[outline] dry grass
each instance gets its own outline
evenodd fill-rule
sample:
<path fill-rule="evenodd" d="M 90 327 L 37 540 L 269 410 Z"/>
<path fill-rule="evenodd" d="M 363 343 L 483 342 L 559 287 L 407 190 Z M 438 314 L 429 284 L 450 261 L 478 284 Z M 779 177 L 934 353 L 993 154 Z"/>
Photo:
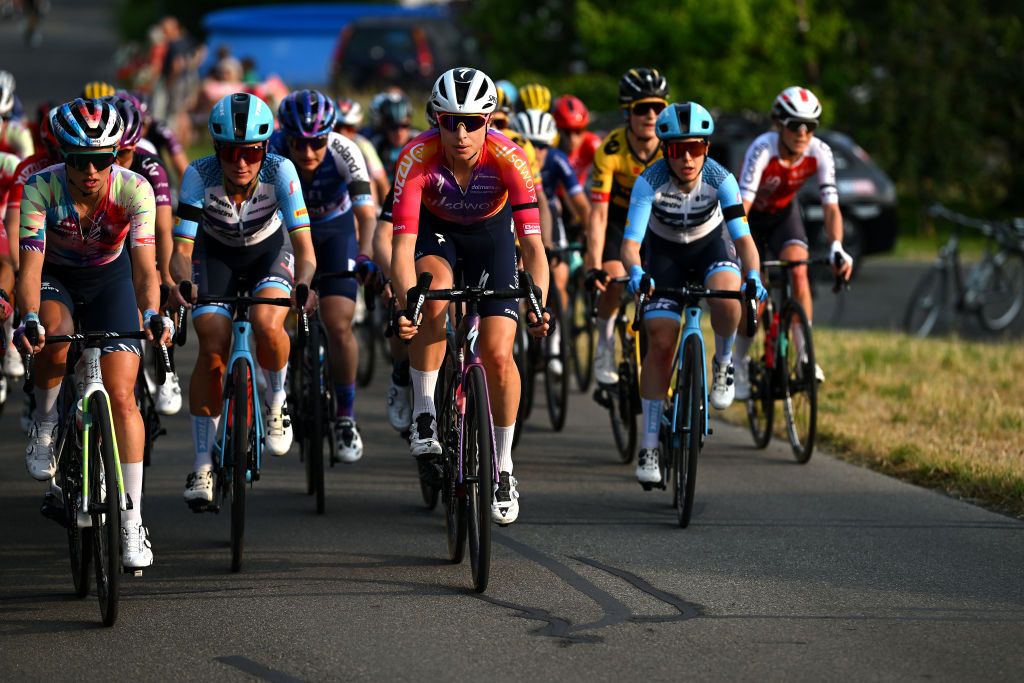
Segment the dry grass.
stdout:
<path fill-rule="evenodd" d="M 956 339 L 919 339 L 886 332 L 854 332 L 823 328 L 815 328 L 815 352 L 829 379 L 819 389 L 818 444 L 841 457 L 889 474 L 1024 518 L 1024 344 L 982 344 Z M 727 418 L 746 423 L 745 411 L 739 406 L 730 409 Z"/>

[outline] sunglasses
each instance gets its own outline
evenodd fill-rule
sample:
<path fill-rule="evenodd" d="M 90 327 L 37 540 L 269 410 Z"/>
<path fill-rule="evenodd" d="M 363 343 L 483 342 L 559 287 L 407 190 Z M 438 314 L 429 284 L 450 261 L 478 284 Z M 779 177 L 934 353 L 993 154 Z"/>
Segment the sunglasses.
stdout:
<path fill-rule="evenodd" d="M 663 101 L 643 101 L 641 102 L 630 104 L 630 112 L 634 115 L 643 117 L 652 112 L 655 114 L 659 114 L 667 107 L 667 103 Z"/>
<path fill-rule="evenodd" d="M 263 146 L 255 147 L 235 145 L 224 145 L 218 147 L 217 152 L 218 157 L 223 161 L 229 163 L 238 163 L 241 159 L 250 165 L 263 161 L 265 155 L 265 149 Z"/>
<path fill-rule="evenodd" d="M 494 117 L 491 122 L 492 127 L 498 130 L 504 130 L 508 129 L 509 125 L 509 120 L 506 118 L 502 118 Z"/>
<path fill-rule="evenodd" d="M 460 114 L 438 113 L 437 118 L 440 127 L 451 132 L 456 132 L 460 125 L 464 126 L 467 132 L 473 132 L 485 127 L 488 116 L 480 114 Z"/>
<path fill-rule="evenodd" d="M 324 137 L 310 138 L 289 137 L 288 140 L 289 147 L 296 151 L 300 150 L 309 149 L 316 151 L 323 149 L 328 143 L 328 136 L 322 136 Z"/>
<path fill-rule="evenodd" d="M 688 152 L 691 158 L 697 158 L 705 155 L 707 151 L 709 142 L 702 140 L 692 140 L 688 141 L 670 142 L 665 145 L 665 155 L 671 159 L 683 159 Z"/>
<path fill-rule="evenodd" d="M 542 151 L 548 149 L 550 145 L 542 142 L 532 141 L 533 147 L 538 151 Z"/>
<path fill-rule="evenodd" d="M 101 171 L 107 169 L 115 163 L 117 155 L 116 151 L 111 151 L 107 152 L 80 152 L 64 153 L 65 164 L 79 171 L 87 171 L 91 165 L 96 171 Z"/>
<path fill-rule="evenodd" d="M 809 132 L 814 132 L 820 123 L 815 120 L 793 119 L 784 119 L 782 122 L 785 127 L 792 132 L 800 132 L 801 128 L 805 128 Z"/>

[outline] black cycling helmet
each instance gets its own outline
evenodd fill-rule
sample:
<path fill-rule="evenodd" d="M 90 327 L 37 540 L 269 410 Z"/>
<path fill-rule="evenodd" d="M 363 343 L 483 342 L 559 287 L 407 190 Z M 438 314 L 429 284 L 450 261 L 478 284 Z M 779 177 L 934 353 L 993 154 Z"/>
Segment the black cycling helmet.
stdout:
<path fill-rule="evenodd" d="M 619 82 L 619 106 L 626 107 L 636 101 L 655 98 L 665 100 L 668 95 L 668 85 L 666 79 L 658 70 L 654 69 L 641 67 L 631 69 L 623 75 Z"/>
<path fill-rule="evenodd" d="M 388 95 L 384 100 L 379 103 L 379 110 L 381 125 L 385 128 L 392 128 L 401 125 L 406 125 L 411 122 L 412 114 L 412 108 L 409 99 L 403 94 L 392 93 Z"/>

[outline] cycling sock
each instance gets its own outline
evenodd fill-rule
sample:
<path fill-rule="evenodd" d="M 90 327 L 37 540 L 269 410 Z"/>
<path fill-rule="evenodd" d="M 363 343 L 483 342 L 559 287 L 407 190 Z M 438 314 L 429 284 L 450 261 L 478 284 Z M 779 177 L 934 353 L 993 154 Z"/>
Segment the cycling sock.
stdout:
<path fill-rule="evenodd" d="M 193 470 L 199 472 L 206 472 L 211 471 L 213 467 L 211 453 L 214 442 L 216 438 L 220 420 L 220 416 L 196 416 L 191 416 L 194 450 L 195 455 Z"/>
<path fill-rule="evenodd" d="M 122 522 L 133 521 L 141 521 L 142 494 L 144 463 L 140 461 L 135 463 L 120 463 L 125 491 L 131 500 L 132 508 L 123 512 Z"/>
<path fill-rule="evenodd" d="M 515 424 L 505 427 L 495 426 L 495 444 L 498 457 L 499 469 L 499 473 L 504 472 L 511 473 L 513 469 L 512 454 L 512 445 L 514 434 Z"/>
<path fill-rule="evenodd" d="M 268 401 L 268 407 L 273 408 L 280 408 L 284 405 L 286 398 L 285 381 L 287 370 L 287 363 L 281 370 L 265 370 L 268 383 L 267 391 Z"/>
<path fill-rule="evenodd" d="M 410 367 L 410 377 L 413 388 L 413 419 L 423 413 L 428 413 L 432 416 L 436 415 L 434 400 L 434 394 L 438 376 L 438 371 L 424 372 Z"/>
<path fill-rule="evenodd" d="M 733 352 L 735 356 L 739 357 L 742 361 L 747 358 L 750 347 L 752 343 L 752 338 L 741 334 L 736 335 Z"/>
<path fill-rule="evenodd" d="M 335 384 L 335 391 L 337 403 L 337 417 L 345 417 L 354 418 L 354 403 L 356 392 L 356 387 L 354 383 L 348 384 Z"/>
<path fill-rule="evenodd" d="M 716 349 L 715 358 L 721 366 L 725 366 L 732 362 L 733 350 L 734 344 L 738 335 L 734 332 L 730 336 L 725 337 L 715 334 L 715 343 Z"/>
<path fill-rule="evenodd" d="M 658 448 L 659 434 L 664 401 L 660 400 L 642 399 L 643 422 L 644 428 L 640 447 L 645 449 Z"/>
<path fill-rule="evenodd" d="M 61 385 L 59 384 L 51 388 L 43 388 L 35 387 L 34 390 L 36 405 L 35 413 L 36 421 L 41 422 L 55 423 L 59 420 L 57 406 Z"/>
<path fill-rule="evenodd" d="M 395 385 L 403 387 L 408 386 L 410 381 L 410 367 L 408 359 L 404 360 L 398 361 L 393 361 L 392 380 Z"/>
<path fill-rule="evenodd" d="M 598 346 L 601 348 L 613 348 L 614 326 L 615 318 L 602 318 L 598 317 L 596 321 L 596 331 L 598 335 Z"/>

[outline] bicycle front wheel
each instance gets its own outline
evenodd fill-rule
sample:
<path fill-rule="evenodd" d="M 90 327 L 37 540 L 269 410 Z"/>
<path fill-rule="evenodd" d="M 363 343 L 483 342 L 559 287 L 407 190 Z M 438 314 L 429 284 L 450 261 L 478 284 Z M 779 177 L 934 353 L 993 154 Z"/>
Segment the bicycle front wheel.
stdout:
<path fill-rule="evenodd" d="M 640 411 L 639 392 L 639 378 L 635 362 L 635 350 L 636 338 L 632 337 L 626 329 L 627 322 L 619 325 L 619 341 L 622 357 L 618 370 L 620 380 L 614 390 L 609 410 L 614 438 L 621 462 L 627 464 L 631 462 L 636 451 L 638 436 L 638 415 Z"/>
<path fill-rule="evenodd" d="M 450 353 L 446 355 L 441 375 L 442 392 L 435 404 L 439 406 L 438 423 L 439 439 L 442 447 L 441 468 L 443 477 L 440 494 L 445 510 L 446 537 L 449 560 L 455 564 L 461 563 L 464 557 L 467 532 L 467 505 L 465 484 L 461 479 L 459 446 L 462 442 L 457 407 L 457 394 L 460 377 L 456 372 L 454 359 Z M 430 486 L 435 503 L 437 498 L 437 490 Z"/>
<path fill-rule="evenodd" d="M 909 334 L 921 337 L 926 337 L 933 332 L 948 305 L 949 289 L 947 271 L 940 267 L 933 267 L 928 270 L 915 287 L 910 297 L 904 317 L 904 330 Z"/>
<path fill-rule="evenodd" d="M 367 310 L 362 320 L 353 324 L 353 329 L 359 349 L 356 378 L 358 387 L 366 387 L 371 383 L 375 367 L 377 343 L 375 337 L 375 327 L 373 323 L 373 314 Z"/>
<path fill-rule="evenodd" d="M 583 282 L 583 276 L 581 272 L 574 282 L 570 294 L 570 326 L 562 329 L 569 337 L 573 368 L 577 387 L 582 393 L 589 389 L 593 376 L 593 365 L 596 343 L 596 335 L 591 313 L 591 300 Z"/>
<path fill-rule="evenodd" d="M 245 522 L 245 501 L 247 485 L 247 472 L 249 468 L 250 436 L 254 417 L 250 402 L 250 372 L 248 363 L 244 359 L 238 358 L 232 368 L 231 435 L 230 441 L 231 455 L 232 496 L 231 509 L 231 572 L 240 572 L 242 563 Z"/>
<path fill-rule="evenodd" d="M 795 459 L 802 464 L 808 462 L 812 455 L 816 432 L 817 392 L 816 365 L 811 328 L 802 306 L 791 300 L 784 307 L 782 313 L 782 334 L 786 339 L 782 377 L 783 402 L 789 440 Z"/>
<path fill-rule="evenodd" d="M 94 563 L 97 593 L 99 600 L 102 621 L 105 626 L 112 626 L 117 618 L 119 606 L 119 591 L 122 568 L 120 541 L 120 504 L 117 474 L 118 468 L 115 455 L 117 448 L 110 419 L 109 407 L 104 394 L 96 393 L 88 400 L 89 426 L 87 444 L 89 511 L 91 517 Z M 142 501 L 132 501 L 137 505 Z"/>
<path fill-rule="evenodd" d="M 998 332 L 1010 326 L 1018 316 L 1024 306 L 1024 257 L 1017 253 L 1001 250 L 977 266 L 985 276 L 979 279 L 977 296 L 979 305 L 977 311 L 980 323 L 989 331 Z"/>
<path fill-rule="evenodd" d="M 529 410 L 527 403 L 528 395 L 532 395 L 532 386 L 528 386 L 530 367 L 528 355 L 528 334 L 521 323 L 517 326 L 513 349 L 513 355 L 520 378 L 521 391 L 512 446 L 514 450 L 518 445 L 524 424 L 528 416 Z"/>
<path fill-rule="evenodd" d="M 565 337 L 569 328 L 569 322 L 562 301 L 560 292 L 554 287 L 548 297 L 552 317 L 558 326 L 557 337 L 551 336 L 544 339 L 542 343 L 546 360 L 544 375 L 547 410 L 553 430 L 557 432 L 564 428 L 567 412 L 569 389 L 569 344 Z M 555 372 L 552 366 L 552 360 L 557 360 L 560 367 L 559 372 Z"/>
<path fill-rule="evenodd" d="M 694 504 L 697 467 L 704 431 L 706 416 L 706 395 L 704 389 L 704 355 L 697 335 L 689 335 L 684 344 L 684 371 L 678 375 L 675 398 L 677 407 L 673 438 L 674 442 L 672 470 L 674 505 L 677 511 L 677 523 L 683 529 L 689 525 Z"/>
<path fill-rule="evenodd" d="M 750 347 L 748 358 L 740 358 L 738 362 L 748 364 L 748 378 L 750 390 L 750 397 L 746 402 L 746 409 L 750 433 L 757 448 L 763 449 L 771 442 L 774 413 L 774 400 L 772 382 L 773 371 L 769 366 L 769 360 L 774 364 L 774 359 L 770 359 L 767 354 L 775 349 L 769 349 L 768 336 L 772 327 L 771 322 L 775 312 L 770 301 L 764 311 L 763 317 L 764 323 L 758 326 Z"/>
<path fill-rule="evenodd" d="M 493 464 L 493 440 L 489 407 L 482 367 L 474 366 L 469 369 L 465 389 L 466 410 L 463 434 L 463 476 L 466 486 L 468 539 L 473 583 L 476 592 L 481 593 L 486 589 L 489 578 L 491 547 L 491 507 L 494 483 Z"/>
<path fill-rule="evenodd" d="M 89 591 L 93 558 L 93 547 L 92 528 L 78 526 L 78 518 L 81 505 L 82 479 L 82 451 L 75 443 L 76 435 L 69 430 L 64 441 L 59 463 L 58 483 L 61 489 L 66 517 L 68 545 L 71 570 L 75 593 L 78 598 L 85 598 Z"/>
<path fill-rule="evenodd" d="M 306 350 L 305 395 L 309 410 L 305 416 L 306 426 L 304 433 L 306 464 L 310 492 L 315 495 L 315 506 L 317 514 L 323 514 L 325 509 L 324 433 L 327 418 L 325 393 L 332 390 L 331 384 L 324 384 L 324 373 L 327 350 L 321 327 L 318 320 L 314 320 L 311 325 Z M 320 360 L 322 352 L 325 360 Z"/>

